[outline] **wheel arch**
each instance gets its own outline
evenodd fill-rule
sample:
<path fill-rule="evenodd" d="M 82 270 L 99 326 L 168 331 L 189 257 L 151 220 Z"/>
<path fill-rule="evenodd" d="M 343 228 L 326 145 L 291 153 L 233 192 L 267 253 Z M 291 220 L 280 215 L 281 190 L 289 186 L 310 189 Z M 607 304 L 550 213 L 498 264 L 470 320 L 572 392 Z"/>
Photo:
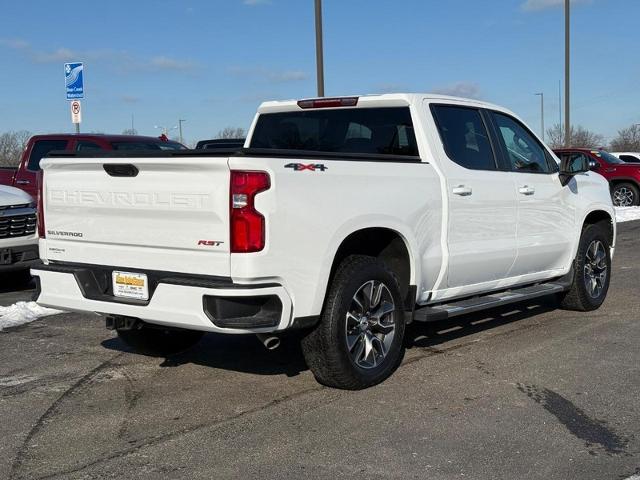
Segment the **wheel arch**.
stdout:
<path fill-rule="evenodd" d="M 323 294 L 324 299 L 330 283 L 333 278 L 340 263 L 350 255 L 367 255 L 381 259 L 391 270 L 395 275 L 399 282 L 402 296 L 405 301 L 405 308 L 412 308 L 415 303 L 417 293 L 415 285 L 416 280 L 416 263 L 413 258 L 411 245 L 406 236 L 396 229 L 391 227 L 370 226 L 357 229 L 345 236 L 335 250 L 331 261 L 331 265 Z"/>
<path fill-rule="evenodd" d="M 582 229 L 587 225 L 600 223 L 606 225 L 610 247 L 614 247 L 615 243 L 615 217 L 608 211 L 600 209 L 594 209 L 589 212 L 585 217 L 582 223 Z"/>

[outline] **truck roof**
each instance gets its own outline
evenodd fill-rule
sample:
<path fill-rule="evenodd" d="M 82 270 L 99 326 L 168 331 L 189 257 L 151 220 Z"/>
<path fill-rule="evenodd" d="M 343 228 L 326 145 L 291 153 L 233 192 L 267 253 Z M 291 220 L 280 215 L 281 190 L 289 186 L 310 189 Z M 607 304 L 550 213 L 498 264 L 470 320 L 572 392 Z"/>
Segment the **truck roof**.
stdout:
<path fill-rule="evenodd" d="M 57 133 L 53 134 L 39 134 L 31 136 L 35 140 L 49 139 L 54 140 L 59 139 L 80 138 L 89 139 L 93 138 L 111 141 L 138 141 L 142 140 L 147 141 L 161 142 L 162 141 L 159 137 L 135 135 L 112 134 L 90 133 L 82 133 L 78 134 L 74 133 Z"/>
<path fill-rule="evenodd" d="M 267 101 L 262 103 L 258 109 L 258 113 L 271 113 L 282 111 L 299 110 L 298 102 L 306 100 L 315 100 L 333 98 L 358 98 L 357 105 L 351 108 L 363 107 L 404 106 L 419 103 L 424 99 L 437 102 L 441 101 L 445 103 L 454 103 L 507 112 L 513 115 L 513 113 L 506 109 L 497 105 L 475 99 L 464 98 L 430 93 L 388 93 L 384 94 L 350 95 L 332 97 L 312 98 L 297 100 Z"/>

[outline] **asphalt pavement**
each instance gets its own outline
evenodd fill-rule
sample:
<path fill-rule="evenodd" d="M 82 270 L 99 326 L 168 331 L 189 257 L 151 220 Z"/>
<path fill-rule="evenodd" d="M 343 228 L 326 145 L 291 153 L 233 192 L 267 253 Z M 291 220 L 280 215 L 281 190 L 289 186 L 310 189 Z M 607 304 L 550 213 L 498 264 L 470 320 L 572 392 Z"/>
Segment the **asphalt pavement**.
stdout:
<path fill-rule="evenodd" d="M 384 384 L 356 393 L 320 387 L 308 370 L 297 345 L 290 343 L 270 353 L 253 337 L 208 335 L 193 351 L 167 359 L 132 354 L 94 315 L 66 313 L 0 332 L 0 479 L 83 479 L 116 478 L 157 479 L 298 478 L 469 479 L 626 479 L 640 472 L 640 222 L 619 224 L 619 237 L 609 298 L 600 310 L 588 313 L 560 311 L 550 299 L 469 316 L 458 321 L 427 326 L 411 325 L 404 363 Z M 0 288 L 0 306 L 31 298 L 31 288 L 16 291 L 7 280 Z"/>

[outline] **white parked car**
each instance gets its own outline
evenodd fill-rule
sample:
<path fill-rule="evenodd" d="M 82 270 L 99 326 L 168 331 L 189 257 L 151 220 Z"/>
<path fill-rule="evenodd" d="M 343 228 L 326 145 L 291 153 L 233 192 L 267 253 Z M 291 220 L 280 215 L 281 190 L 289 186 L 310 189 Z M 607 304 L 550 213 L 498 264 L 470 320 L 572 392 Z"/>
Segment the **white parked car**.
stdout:
<path fill-rule="evenodd" d="M 195 344 L 204 332 L 259 335 L 268 347 L 276 346 L 280 332 L 300 328 L 305 359 L 316 378 L 327 385 L 354 390 L 376 384 L 390 375 L 402 360 L 405 325 L 412 321 L 427 322 L 546 295 L 559 295 L 563 307 L 583 311 L 599 308 L 608 292 L 616 230 L 608 183 L 584 162 L 568 160 L 559 168 L 557 158 L 516 115 L 501 107 L 477 101 L 426 94 L 390 94 L 262 103 L 243 149 L 234 154 L 197 151 L 85 153 L 44 158 L 44 228 L 39 246 L 44 263 L 31 271 L 40 278 L 39 304 L 52 307 L 101 313 L 127 344 L 141 351 L 166 354 Z"/>
<path fill-rule="evenodd" d="M 610 152 L 615 156 L 619 158 L 619 159 L 629 163 L 640 163 L 640 152 Z"/>
<path fill-rule="evenodd" d="M 38 239 L 36 231 L 36 210 L 34 201 L 28 194 L 17 188 L 0 185 L 0 275 L 6 278 L 9 274 L 16 284 L 30 279 L 29 268 L 38 262 Z"/>

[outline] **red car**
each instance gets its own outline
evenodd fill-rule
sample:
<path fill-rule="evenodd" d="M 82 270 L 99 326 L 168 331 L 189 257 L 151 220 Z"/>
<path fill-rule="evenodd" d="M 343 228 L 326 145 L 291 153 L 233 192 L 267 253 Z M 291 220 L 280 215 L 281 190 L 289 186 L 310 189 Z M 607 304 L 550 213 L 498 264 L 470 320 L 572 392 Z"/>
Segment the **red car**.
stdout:
<path fill-rule="evenodd" d="M 120 150 L 168 150 L 185 149 L 185 145 L 160 137 L 152 137 L 129 135 L 81 134 L 53 134 L 49 135 L 36 135 L 30 138 L 24 151 L 18 168 L 0 167 L 0 185 L 14 186 L 25 191 L 35 198 L 37 194 L 37 185 L 36 176 L 39 169 L 40 160 L 50 152 L 62 150 L 71 151 Z"/>
<path fill-rule="evenodd" d="M 640 164 L 627 163 L 607 152 L 602 150 L 587 149 L 581 148 L 564 148 L 554 150 L 557 156 L 561 158 L 581 156 L 585 157 L 585 161 L 591 165 L 591 169 L 605 177 L 609 181 L 612 199 L 614 205 L 624 207 L 640 205 Z"/>

